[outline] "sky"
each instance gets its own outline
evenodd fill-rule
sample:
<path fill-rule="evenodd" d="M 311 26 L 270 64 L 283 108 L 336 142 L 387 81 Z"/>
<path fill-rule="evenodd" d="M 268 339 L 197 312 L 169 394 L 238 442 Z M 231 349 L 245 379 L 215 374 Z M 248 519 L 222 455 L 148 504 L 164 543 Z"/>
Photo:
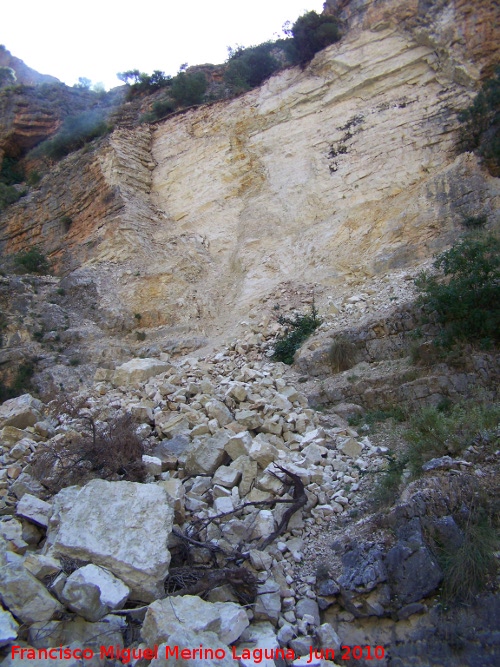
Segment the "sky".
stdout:
<path fill-rule="evenodd" d="M 15 56 L 40 73 L 53 75 L 70 86 L 76 83 L 79 77 L 86 77 L 94 83 L 100 82 L 108 89 L 120 84 L 115 73 L 135 69 L 149 73 L 158 69 L 175 76 L 182 64 L 223 63 L 227 58 L 227 46 L 250 46 L 282 36 L 282 26 L 287 21 L 293 22 L 306 11 L 322 12 L 323 0 L 179 0 L 139 0 L 133 3 L 122 0 L 88 0 L 81 2 L 66 0 L 24 0 L 3 3 L 0 26 L 0 42 Z"/>

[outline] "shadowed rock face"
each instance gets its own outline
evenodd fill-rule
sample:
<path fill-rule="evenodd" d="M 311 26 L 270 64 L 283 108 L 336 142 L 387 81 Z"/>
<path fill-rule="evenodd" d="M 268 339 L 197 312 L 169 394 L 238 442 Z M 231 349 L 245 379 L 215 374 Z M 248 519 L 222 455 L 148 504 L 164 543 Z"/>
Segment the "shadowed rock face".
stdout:
<path fill-rule="evenodd" d="M 465 0 L 436 0 L 381 0 L 325 0 L 324 11 L 338 17 L 349 30 L 360 29 L 380 29 L 384 27 L 397 25 L 411 33 L 417 41 L 434 47 L 451 60 L 456 60 L 459 66 L 469 60 L 481 71 L 483 76 L 489 76 L 500 59 L 498 52 L 498 27 L 500 20 L 500 9 L 498 5 L 487 0 L 479 0 L 473 4 Z"/>
<path fill-rule="evenodd" d="M 498 218 L 499 181 L 485 174 L 474 155 L 456 153 L 456 112 L 468 104 L 481 74 L 492 64 L 491 33 L 495 26 L 485 2 L 470 15 L 463 2 L 433 3 L 432 10 L 410 0 L 397 6 L 389 0 L 384 3 L 329 3 L 330 8 L 339 7 L 348 27 L 342 40 L 318 54 L 306 69 L 288 68 L 240 98 L 190 110 L 149 128 L 118 129 L 93 152 L 73 154 L 61 162 L 36 190 L 3 214 L 0 247 L 9 254 L 40 242 L 61 273 L 83 269 L 95 284 L 100 306 L 118 315 L 141 313 L 143 326 L 185 326 L 199 332 L 216 322 L 225 332 L 255 304 L 292 279 L 300 286 L 335 291 L 348 280 L 385 274 L 393 270 L 413 266 L 445 247 L 459 235 L 464 217 L 486 213 L 492 223 Z"/>

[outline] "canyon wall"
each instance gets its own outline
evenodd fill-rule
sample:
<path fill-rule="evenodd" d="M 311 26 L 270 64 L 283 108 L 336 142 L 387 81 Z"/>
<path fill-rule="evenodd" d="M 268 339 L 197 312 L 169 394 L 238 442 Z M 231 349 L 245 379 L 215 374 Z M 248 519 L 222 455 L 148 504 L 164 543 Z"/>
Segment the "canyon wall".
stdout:
<path fill-rule="evenodd" d="M 193 330 L 227 331 L 260 302 L 289 284 L 315 291 L 321 305 L 331 295 L 396 269 L 416 266 L 459 237 L 466 217 L 487 213 L 490 225 L 499 221 L 500 182 L 487 174 L 473 154 L 457 154 L 457 111 L 468 104 L 483 72 L 493 61 L 490 32 L 477 33 L 481 48 L 464 39 L 457 47 L 453 37 L 469 14 L 451 11 L 458 3 L 447 3 L 447 12 L 433 13 L 430 32 L 443 35 L 438 48 L 422 36 L 421 3 L 406 3 L 388 20 L 392 3 L 351 3 L 340 9 L 352 24 L 341 41 L 319 53 L 305 69 L 290 68 L 276 74 L 261 87 L 238 98 L 192 109 L 151 126 L 116 130 L 97 150 L 70 155 L 29 195 L 3 213 L 0 245 L 6 254 L 37 243 L 47 251 L 61 274 L 84 274 L 96 284 L 102 307 L 120 319 L 140 312 L 144 326 L 183 326 Z M 464 56 L 458 64 L 457 48 Z"/>

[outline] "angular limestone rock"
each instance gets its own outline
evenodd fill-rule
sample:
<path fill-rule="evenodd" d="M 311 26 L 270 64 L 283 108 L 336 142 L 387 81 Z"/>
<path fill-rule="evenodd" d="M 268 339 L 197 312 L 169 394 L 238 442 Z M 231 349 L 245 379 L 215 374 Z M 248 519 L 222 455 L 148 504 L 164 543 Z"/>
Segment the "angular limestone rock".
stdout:
<path fill-rule="evenodd" d="M 44 527 L 48 526 L 49 517 L 53 507 L 48 503 L 28 493 L 25 493 L 19 502 L 16 509 L 16 514 L 31 521 L 36 524 Z"/>
<path fill-rule="evenodd" d="M 116 368 L 111 380 L 114 386 L 134 385 L 145 381 L 168 370 L 171 365 L 167 362 L 163 362 L 157 359 L 147 358 L 142 359 L 133 359 Z"/>
<path fill-rule="evenodd" d="M 81 489 L 70 487 L 60 492 L 54 499 L 54 513 L 50 521 L 47 540 L 49 554 L 64 555 L 88 561 L 108 569 L 128 586 L 134 599 L 148 602 L 164 595 L 163 581 L 167 574 L 170 556 L 167 546 L 168 537 L 172 529 L 173 511 L 167 492 L 162 486 L 154 484 L 142 484 L 122 481 L 112 482 L 95 479 Z"/>
<path fill-rule="evenodd" d="M 111 611 L 122 608 L 130 593 L 130 589 L 106 569 L 90 564 L 76 570 L 69 576 L 62 591 L 60 598 L 68 607 L 90 622 L 96 622 Z"/>
<path fill-rule="evenodd" d="M 19 429 L 24 429 L 29 426 L 34 426 L 35 423 L 41 420 L 41 412 L 43 408 L 43 404 L 39 400 L 34 398 L 29 394 L 24 394 L 15 398 L 5 401 L 0 407 L 0 427 L 13 426 Z"/>
<path fill-rule="evenodd" d="M 17 637 L 17 633 L 19 625 L 10 613 L 11 612 L 4 610 L 0 605 L 0 647 L 8 644 Z"/>
<path fill-rule="evenodd" d="M 24 567 L 22 561 L 19 557 L 14 561 L 0 567 L 0 598 L 6 608 L 24 623 L 30 624 L 36 621 L 48 621 L 53 618 L 55 614 L 62 612 L 63 608 L 58 601 L 53 598 L 42 584 Z"/>
<path fill-rule="evenodd" d="M 210 474 L 214 473 L 223 462 L 226 455 L 225 446 L 229 439 L 229 435 L 222 429 L 215 433 L 212 437 L 200 439 L 194 441 L 186 459 L 185 470 L 187 474 L 193 474 L 206 473 Z"/>
<path fill-rule="evenodd" d="M 350 457 L 355 459 L 361 454 L 362 450 L 362 446 L 352 437 L 347 437 L 342 442 L 337 445 L 337 449 L 346 455 Z"/>
<path fill-rule="evenodd" d="M 180 630 L 189 630 L 196 633 L 215 632 L 220 642 L 231 643 L 237 640 L 243 631 L 248 625 L 248 619 L 243 609 L 237 604 L 230 602 L 209 603 L 202 600 L 197 596 L 178 596 L 156 601 L 150 605 L 145 617 L 141 633 L 148 647 L 166 641 L 171 642 L 171 635 Z"/>

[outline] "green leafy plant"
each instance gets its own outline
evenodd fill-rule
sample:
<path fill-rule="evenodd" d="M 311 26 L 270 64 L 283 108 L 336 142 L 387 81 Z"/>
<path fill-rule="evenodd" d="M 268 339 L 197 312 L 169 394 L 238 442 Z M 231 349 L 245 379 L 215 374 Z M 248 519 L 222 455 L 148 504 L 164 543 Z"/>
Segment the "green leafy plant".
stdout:
<path fill-rule="evenodd" d="M 205 74 L 201 72 L 190 73 L 180 72 L 172 81 L 170 92 L 171 96 L 179 106 L 191 106 L 203 103 L 205 93 L 208 85 Z"/>
<path fill-rule="evenodd" d="M 430 276 L 422 272 L 416 281 L 416 285 L 422 293 L 420 301 L 424 308 L 437 314 L 438 320 L 444 327 L 440 339 L 444 345 L 449 346 L 457 340 L 499 341 L 500 334 L 500 241 L 494 234 L 479 234 L 461 239 L 449 250 L 439 255 L 434 263 L 434 267 L 442 272 L 442 277 Z"/>
<path fill-rule="evenodd" d="M 319 316 L 314 301 L 310 313 L 296 315 L 293 319 L 283 316 L 278 317 L 278 322 L 287 327 L 285 333 L 277 342 L 274 349 L 273 359 L 291 365 L 293 362 L 295 353 L 306 339 L 321 325 L 322 320 Z"/>
<path fill-rule="evenodd" d="M 481 89 L 470 106 L 459 113 L 458 118 L 462 124 L 460 130 L 460 149 L 466 151 L 477 151 L 483 158 L 490 173 L 495 176 L 500 176 L 500 65 L 492 77 L 484 81 Z"/>
<path fill-rule="evenodd" d="M 0 382 L 0 402 L 13 398 L 33 390 L 31 381 L 35 371 L 36 359 L 27 359 L 19 365 L 16 371 L 12 382 L 8 383 Z"/>
<path fill-rule="evenodd" d="M 6 185 L 0 182 L 0 213 L 4 210 L 11 204 L 17 201 L 26 194 L 26 191 L 22 189 L 20 190 L 13 186 Z"/>
<path fill-rule="evenodd" d="M 260 85 L 266 79 L 281 67 L 280 61 L 273 55 L 273 51 L 276 47 L 274 42 L 267 42 L 256 46 L 247 48 L 239 47 L 234 50 L 229 48 L 229 56 L 224 77 L 225 81 L 231 86 L 235 93 L 243 92 Z"/>
<path fill-rule="evenodd" d="M 293 40 L 291 56 L 292 56 L 294 63 L 304 66 L 311 61 L 315 54 L 319 51 L 340 40 L 341 36 L 338 22 L 336 18 L 330 15 L 318 14 L 314 11 L 310 11 L 299 17 L 292 27 L 287 32 L 292 36 Z"/>
<path fill-rule="evenodd" d="M 377 508 L 392 505 L 397 499 L 401 488 L 402 474 L 408 462 L 406 456 L 397 456 L 390 453 L 385 456 L 388 462 L 387 468 L 377 473 L 377 480 L 372 495 L 372 500 Z"/>
<path fill-rule="evenodd" d="M 50 271 L 50 263 L 46 257 L 37 247 L 34 247 L 18 254 L 14 258 L 14 264 L 20 269 L 30 273 L 43 274 L 48 274 Z"/>

